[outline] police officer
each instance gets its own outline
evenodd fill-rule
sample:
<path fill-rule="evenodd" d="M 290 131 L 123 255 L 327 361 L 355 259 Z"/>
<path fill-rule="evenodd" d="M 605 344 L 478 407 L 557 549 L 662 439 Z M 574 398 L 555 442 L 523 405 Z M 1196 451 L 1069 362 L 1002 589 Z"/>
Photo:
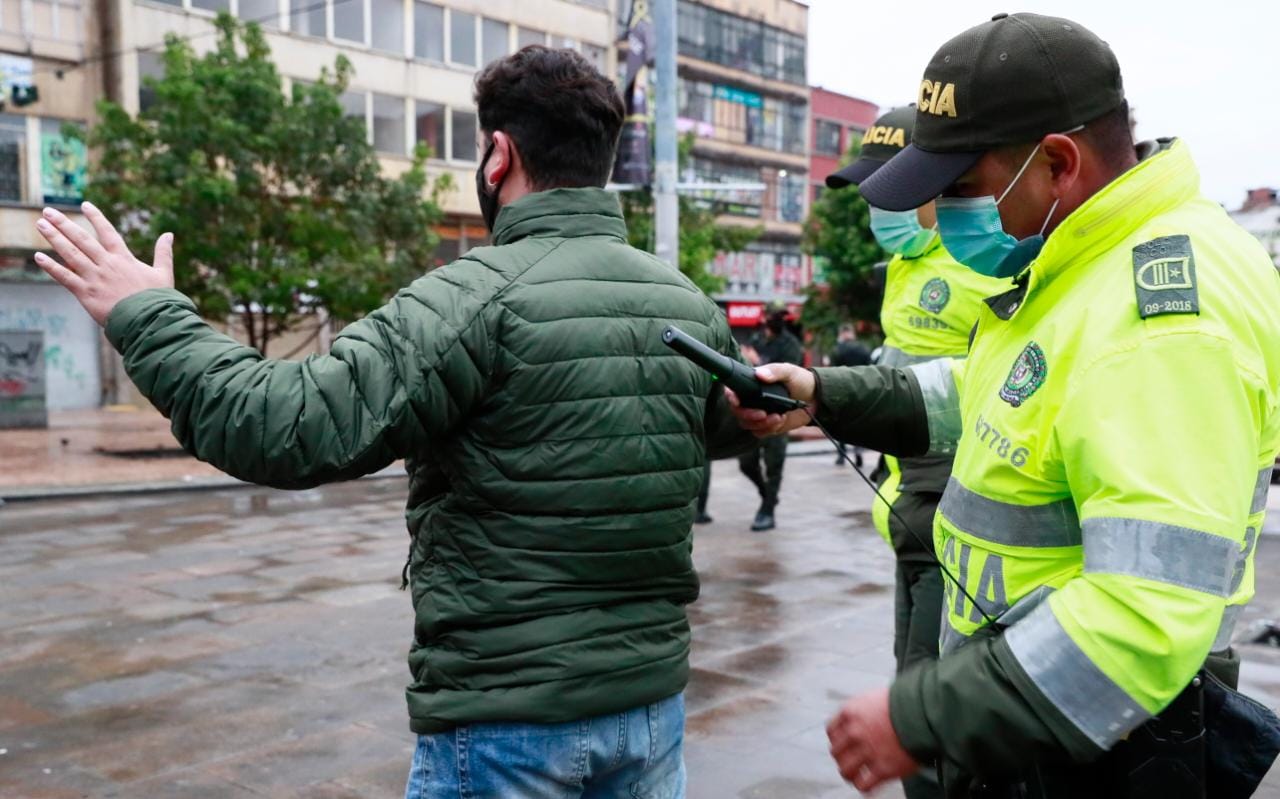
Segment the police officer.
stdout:
<path fill-rule="evenodd" d="M 763 532 L 776 528 L 775 510 L 778 500 L 786 455 L 787 435 L 779 435 L 765 438 L 755 448 L 738 457 L 740 470 L 756 487 L 761 498 L 761 503 L 750 529 L 754 532 Z M 803 343 L 788 329 L 787 320 L 788 312 L 785 304 L 776 300 L 767 305 L 764 330 L 752 338 L 750 345 L 744 349 L 747 356 L 756 365 L 775 363 L 802 364 L 804 357 Z"/>
<path fill-rule="evenodd" d="M 897 212 L 870 206 L 871 229 L 879 244 L 893 255 L 887 267 L 881 324 L 886 336 L 879 363 L 893 368 L 926 363 L 940 357 L 965 357 L 969 335 L 985 298 L 1009 289 L 1010 281 L 989 277 L 956 262 L 944 248 L 937 233 L 932 201 L 920 207 Z M 893 548 L 896 556 L 894 650 L 899 674 L 917 662 L 938 659 L 943 584 L 932 545 L 932 521 L 952 468 L 950 453 L 908 458 L 883 457 L 874 475 L 881 496 L 873 503 L 874 526 Z M 826 185 L 833 190 L 862 183 L 907 146 L 914 127 L 916 108 L 912 105 L 891 110 L 876 120 L 866 133 L 859 158 L 826 178 Z M 908 799 L 940 796 L 936 781 L 926 773 L 904 779 L 904 789 Z"/>
<path fill-rule="evenodd" d="M 955 464 L 934 525 L 935 543 L 964 590 L 947 582 L 942 659 L 901 674 L 891 688 L 854 698 L 827 725 L 839 771 L 863 791 L 915 771 L 919 762 L 942 759 L 948 795 L 1133 796 L 1133 751 L 1178 726 L 1165 723 L 1206 675 L 1234 685 L 1239 663 L 1229 645 L 1233 623 L 1254 590 L 1254 547 L 1262 521 L 1269 475 L 1280 443 L 1280 277 L 1261 246 L 1202 194 L 1188 145 L 1173 138 L 1134 148 L 1117 59 L 1105 43 L 1074 21 L 1030 14 L 1000 15 L 943 44 L 922 76 L 913 142 L 860 186 L 869 203 L 891 210 L 913 208 L 935 198 L 943 244 L 959 262 L 985 273 L 1015 277 L 1015 289 L 990 300 L 978 319 L 968 358 L 906 367 L 808 371 L 776 366 L 760 370 L 764 378 L 784 381 L 793 396 L 814 401 L 820 421 L 847 439 L 903 455 L 955 452 Z M 809 421 L 802 411 L 781 418 L 743 409 L 739 418 L 758 434 L 774 434 Z M 1190 776 L 1164 795 L 1205 795 Z"/>

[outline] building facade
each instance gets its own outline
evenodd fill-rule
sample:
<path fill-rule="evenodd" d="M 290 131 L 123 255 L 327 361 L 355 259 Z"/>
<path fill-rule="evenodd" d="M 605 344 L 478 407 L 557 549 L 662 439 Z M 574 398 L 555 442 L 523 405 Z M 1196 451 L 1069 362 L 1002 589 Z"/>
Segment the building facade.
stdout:
<path fill-rule="evenodd" d="M 0 0 L 0 195 L 0 391 L 13 386 L 4 378 L 5 332 L 43 332 L 48 407 L 52 410 L 92 408 L 110 402 L 142 402 L 95 324 L 68 294 L 34 267 L 33 253 L 46 245 L 33 228 L 42 205 L 57 205 L 74 215 L 84 184 L 88 155 L 79 143 L 62 137 L 63 123 L 92 124 L 96 101 L 107 97 L 135 113 L 151 100 L 142 79 L 161 75 L 161 54 L 167 34 L 184 37 L 198 53 L 213 47 L 213 19 L 221 10 L 263 26 L 275 62 L 285 82 L 313 81 L 342 54 L 355 67 L 350 89 L 342 99 L 350 115 L 362 118 L 386 174 L 406 171 L 418 141 L 431 145 L 430 176 L 452 175 L 454 189 L 444 196 L 437 263 L 446 263 L 487 238 L 472 187 L 478 159 L 478 123 L 471 91 L 475 74 L 485 64 L 530 43 L 578 49 L 608 74 L 614 69 L 614 18 L 609 0 L 101 0 Z M 323 336 L 309 349 L 285 338 L 279 350 L 304 355 L 323 346 Z"/>
<path fill-rule="evenodd" d="M 613 69 L 613 18 L 610 0 L 250 0 L 109 0 L 121 20 L 111 49 L 130 54 L 119 66 L 119 101 L 133 111 L 147 100 L 141 79 L 161 72 L 159 48 L 168 32 L 188 37 L 197 50 L 210 41 L 211 22 L 216 12 L 225 11 L 263 26 L 278 69 L 287 81 L 312 81 L 341 54 L 354 65 L 354 77 L 342 100 L 350 115 L 362 118 L 386 172 L 393 175 L 408 169 L 416 143 L 430 144 L 429 175 L 451 174 L 455 188 L 442 199 L 447 219 L 436 229 L 442 240 L 437 260 L 444 264 L 487 238 L 473 190 L 473 174 L 478 165 L 478 123 L 472 95 L 474 77 L 481 66 L 533 43 L 578 49 L 609 75 Z"/>
<path fill-rule="evenodd" d="M 724 278 L 727 286 L 716 299 L 728 307 L 732 325 L 753 327 L 764 304 L 775 299 L 798 305 L 811 278 L 801 247 L 803 222 L 807 213 L 809 94 L 806 77 L 808 7 L 794 0 L 677 0 L 679 130 L 694 133 L 694 143 L 680 180 L 691 183 L 763 184 L 764 190 L 709 191 L 693 192 L 695 201 L 717 212 L 722 223 L 762 227 L 763 236 L 741 253 L 718 253 L 710 271 Z"/>
<path fill-rule="evenodd" d="M 102 86 L 102 64 L 90 58 L 100 31 L 89 0 L 0 0 L 0 406 L 24 401 L 27 389 L 40 391 L 49 409 L 63 410 L 96 407 L 102 399 L 103 344 L 98 327 L 70 295 L 35 266 L 34 252 L 47 246 L 33 227 L 43 205 L 56 206 L 78 220 L 87 160 L 83 144 L 64 135 L 64 125 L 81 126 L 90 120 Z M 37 357 L 44 362 L 44 380 L 31 379 L 30 362 Z"/>
<path fill-rule="evenodd" d="M 839 168 L 841 159 L 854 141 L 858 140 L 873 123 L 880 113 L 879 107 L 867 100 L 839 93 L 820 87 L 813 87 L 810 94 L 812 119 L 810 173 L 810 200 L 816 200 L 825 188 L 825 178 Z"/>
<path fill-rule="evenodd" d="M 825 178 L 838 169 L 842 158 L 854 142 L 859 140 L 880 114 L 879 108 L 867 100 L 839 93 L 820 87 L 812 87 L 811 92 L 812 121 L 809 195 L 811 202 L 816 201 L 825 189 Z M 825 270 L 823 259 L 810 257 L 812 281 L 819 284 L 825 283 Z"/>
<path fill-rule="evenodd" d="M 1268 188 L 1250 189 L 1241 208 L 1230 213 L 1231 218 L 1260 241 L 1280 270 L 1280 200 L 1276 189 Z"/>

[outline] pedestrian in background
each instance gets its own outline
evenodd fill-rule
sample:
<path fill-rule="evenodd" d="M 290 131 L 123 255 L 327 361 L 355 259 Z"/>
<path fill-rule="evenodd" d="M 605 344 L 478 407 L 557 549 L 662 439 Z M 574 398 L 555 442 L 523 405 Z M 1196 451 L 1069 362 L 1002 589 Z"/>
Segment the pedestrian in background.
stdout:
<path fill-rule="evenodd" d="M 830 358 L 830 365 L 847 367 L 868 365 L 872 362 L 870 350 L 857 339 L 853 325 L 844 323 L 839 329 L 837 345 Z M 847 459 L 847 447 L 845 443 L 838 441 L 835 465 L 842 466 Z M 861 468 L 864 464 L 862 448 L 854 445 L 854 460 L 856 468 Z"/>
<path fill-rule="evenodd" d="M 757 446 L 739 457 L 740 471 L 756 486 L 761 502 L 750 529 L 754 532 L 767 531 L 776 528 L 775 509 L 778 502 L 786 456 L 787 435 L 763 438 Z M 764 329 L 756 334 L 745 351 L 755 366 L 776 363 L 804 364 L 804 345 L 790 330 L 787 323 L 788 312 L 785 304 L 775 301 L 769 304 Z"/>

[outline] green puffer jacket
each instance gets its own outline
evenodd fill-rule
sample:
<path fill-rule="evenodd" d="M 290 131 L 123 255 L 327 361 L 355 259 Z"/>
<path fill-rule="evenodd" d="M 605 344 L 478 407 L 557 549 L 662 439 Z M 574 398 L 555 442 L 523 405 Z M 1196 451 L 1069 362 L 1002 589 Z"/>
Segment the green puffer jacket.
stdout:
<path fill-rule="evenodd" d="M 172 290 L 149 290 L 119 303 L 106 328 L 136 385 L 171 419 L 174 433 L 188 451 L 245 481 L 296 489 L 366 474 L 404 457 L 411 479 L 407 518 L 412 541 L 409 574 L 417 625 L 409 661 L 414 680 L 407 693 L 412 730 L 423 734 L 483 721 L 561 722 L 631 708 L 674 695 L 686 686 L 690 632 L 684 607 L 700 590 L 691 558 L 691 523 L 705 458 L 732 454 L 751 445 L 728 413 L 718 383 L 661 344 L 660 331 L 671 321 L 734 358 L 738 354 L 722 312 L 683 276 L 655 258 L 628 246 L 617 198 L 600 189 L 559 189 L 526 196 L 500 211 L 493 247 L 482 247 L 424 277 L 336 338 L 330 355 L 297 362 L 271 361 L 207 327 L 184 296 Z"/>

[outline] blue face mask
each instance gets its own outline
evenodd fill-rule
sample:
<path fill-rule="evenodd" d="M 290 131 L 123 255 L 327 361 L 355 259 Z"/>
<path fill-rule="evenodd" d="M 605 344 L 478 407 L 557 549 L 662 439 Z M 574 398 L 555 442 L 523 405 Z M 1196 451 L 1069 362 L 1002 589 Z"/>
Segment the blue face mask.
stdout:
<path fill-rule="evenodd" d="M 1019 240 L 1004 231 L 997 206 L 1005 199 L 1028 167 L 1038 150 L 1037 146 L 999 199 L 989 196 L 970 198 L 938 198 L 935 202 L 939 232 L 943 240 L 943 245 L 955 260 L 983 275 L 1000 278 L 1012 277 L 1020 273 L 1040 252 L 1045 242 L 1044 232 L 1058 205 L 1057 199 L 1051 207 L 1039 234 Z"/>
<path fill-rule="evenodd" d="M 915 258 L 922 254 L 933 240 L 936 232 L 932 229 L 925 229 L 920 224 L 915 210 L 897 212 L 885 210 L 870 206 L 870 227 L 877 241 L 886 251 L 900 255 L 906 258 Z"/>

